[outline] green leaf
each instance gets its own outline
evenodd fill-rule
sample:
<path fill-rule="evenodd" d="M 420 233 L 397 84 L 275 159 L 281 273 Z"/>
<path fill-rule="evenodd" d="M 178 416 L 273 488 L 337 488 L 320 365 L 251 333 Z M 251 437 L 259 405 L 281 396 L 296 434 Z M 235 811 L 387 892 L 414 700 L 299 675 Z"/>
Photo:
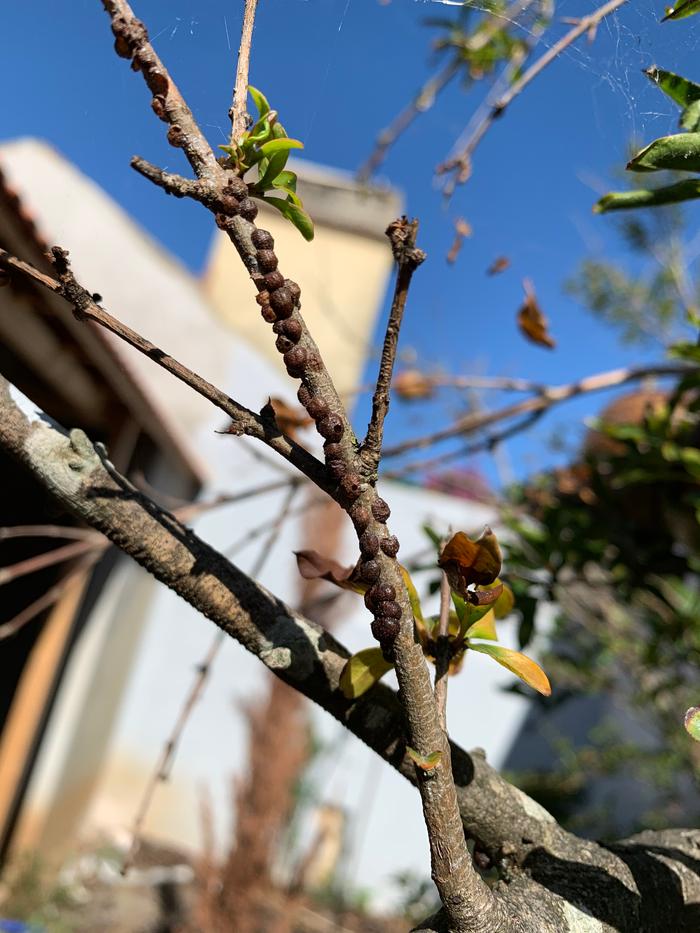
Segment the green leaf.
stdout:
<path fill-rule="evenodd" d="M 488 655 L 517 676 L 527 684 L 545 696 L 551 695 L 551 686 L 545 673 L 533 660 L 521 653 L 498 645 L 470 644 L 470 650 L 477 651 Z"/>
<path fill-rule="evenodd" d="M 659 206 L 694 199 L 700 197 L 700 181 L 688 179 L 671 185 L 655 189 L 618 192 L 613 192 L 606 195 L 595 204 L 593 209 L 594 213 L 604 213 L 610 211 Z"/>
<path fill-rule="evenodd" d="M 422 755 L 414 749 L 407 745 L 405 750 L 409 756 L 418 767 L 425 771 L 429 771 L 435 769 L 440 763 L 442 755 L 442 751 L 435 751 L 425 756 Z"/>
<path fill-rule="evenodd" d="M 284 169 L 289 156 L 289 150 L 283 150 L 274 153 L 270 156 L 264 169 L 260 167 L 261 176 L 256 184 L 256 188 L 262 191 L 265 191 L 273 186 L 280 187 L 274 184 L 279 175 Z"/>
<path fill-rule="evenodd" d="M 260 116 L 263 116 L 270 111 L 270 106 L 267 99 L 263 93 L 251 85 L 248 85 L 248 91 L 257 109 Z"/>
<path fill-rule="evenodd" d="M 296 193 L 297 185 L 297 176 L 294 172 L 287 170 L 280 172 L 275 179 L 272 184 L 276 187 L 282 188 L 286 190 L 290 190 Z"/>
<path fill-rule="evenodd" d="M 691 707 L 686 711 L 684 719 L 684 725 L 686 730 L 691 737 L 697 741 L 700 741 L 700 707 Z"/>
<path fill-rule="evenodd" d="M 354 699 L 360 696 L 368 690 L 384 676 L 393 666 L 390 662 L 385 661 L 380 647 L 371 647 L 360 651 L 354 655 L 346 662 L 339 681 L 340 688 L 344 696 L 348 699 Z"/>
<path fill-rule="evenodd" d="M 682 0 L 679 4 L 674 7 L 670 7 L 666 9 L 666 13 L 661 22 L 673 19 L 681 19 L 695 14 L 700 12 L 700 0 Z"/>
<path fill-rule="evenodd" d="M 681 115 L 680 126 L 685 130 L 689 132 L 695 132 L 700 130 L 700 100 L 696 100 L 685 109 Z"/>
<path fill-rule="evenodd" d="M 300 208 L 304 207 L 303 206 L 301 198 L 297 195 L 295 191 L 282 186 L 274 185 L 273 188 L 277 191 L 284 192 L 288 197 L 288 201 Z"/>
<path fill-rule="evenodd" d="M 292 149 L 303 149 L 305 145 L 300 141 L 286 137 L 273 139 L 265 143 L 259 148 L 263 155 L 269 157 L 274 153 Z"/>
<path fill-rule="evenodd" d="M 687 79 L 668 71 L 652 66 L 643 71 L 658 88 L 682 108 L 686 108 L 691 104 L 700 100 L 700 86 Z"/>
<path fill-rule="evenodd" d="M 700 171 L 700 133 L 683 133 L 662 137 L 653 141 L 634 156 L 626 166 L 629 171 L 646 172 L 665 170 L 690 171 Z"/>
<path fill-rule="evenodd" d="M 465 637 L 470 638 L 477 638 L 496 641 L 498 637 L 495 626 L 495 612 L 490 607 L 488 612 L 479 619 L 471 624 L 465 633 Z"/>
<path fill-rule="evenodd" d="M 313 222 L 307 213 L 300 207 L 288 201 L 272 197 L 263 197 L 262 200 L 266 203 L 280 211 L 301 233 L 307 241 L 311 241 L 314 236 L 314 229 Z"/>

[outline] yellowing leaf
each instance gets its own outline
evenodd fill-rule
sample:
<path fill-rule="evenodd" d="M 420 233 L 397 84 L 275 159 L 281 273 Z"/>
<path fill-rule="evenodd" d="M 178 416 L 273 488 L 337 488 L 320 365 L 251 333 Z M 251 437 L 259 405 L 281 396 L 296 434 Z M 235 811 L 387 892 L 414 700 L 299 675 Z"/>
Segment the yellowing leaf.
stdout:
<path fill-rule="evenodd" d="M 697 741 L 700 741 L 700 707 L 691 707 L 686 711 L 684 719 L 684 725 L 686 730 L 691 737 Z"/>
<path fill-rule="evenodd" d="M 533 660 L 521 653 L 498 645 L 470 644 L 470 649 L 488 655 L 509 670 L 534 689 L 546 696 L 551 695 L 551 686 L 545 673 Z"/>
<path fill-rule="evenodd" d="M 457 532 L 443 548 L 437 564 L 446 572 L 451 588 L 464 599 L 473 602 L 472 594 L 468 595 L 467 586 L 474 584 L 483 586 L 494 582 L 500 573 L 502 557 L 496 536 L 488 526 L 476 541 L 472 541 L 464 532 Z"/>
<path fill-rule="evenodd" d="M 406 746 L 406 752 L 418 767 L 425 771 L 429 771 L 435 769 L 440 763 L 442 755 L 442 751 L 436 751 L 424 756 L 409 746 Z"/>
<path fill-rule="evenodd" d="M 497 634 L 495 626 L 495 614 L 493 609 L 489 609 L 485 615 L 473 623 L 465 632 L 465 637 L 470 638 L 477 638 L 497 641 Z"/>
<path fill-rule="evenodd" d="M 354 699 L 362 695 L 383 677 L 393 666 L 383 656 L 381 648 L 377 647 L 372 647 L 362 650 L 351 657 L 346 663 L 341 675 L 339 683 L 343 695 L 348 699 Z"/>
<path fill-rule="evenodd" d="M 399 565 L 402 576 L 407 589 L 410 603 L 414 618 L 418 623 L 423 623 L 423 618 L 422 609 L 419 596 L 408 570 L 403 566 Z"/>
<path fill-rule="evenodd" d="M 525 294 L 525 299 L 518 312 L 517 319 L 518 326 L 522 334 L 529 340 L 538 345 L 552 349 L 557 345 L 548 331 L 548 322 L 540 307 L 536 297 L 532 283 L 526 279 L 523 283 Z"/>

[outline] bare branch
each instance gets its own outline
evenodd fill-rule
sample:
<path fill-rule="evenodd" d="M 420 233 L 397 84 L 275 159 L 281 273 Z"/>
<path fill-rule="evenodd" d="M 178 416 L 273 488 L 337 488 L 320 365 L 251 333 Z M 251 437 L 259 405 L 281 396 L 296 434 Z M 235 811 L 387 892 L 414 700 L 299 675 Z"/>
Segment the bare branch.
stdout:
<path fill-rule="evenodd" d="M 465 66 L 465 57 L 461 48 L 444 68 L 428 79 L 410 102 L 377 137 L 374 150 L 358 171 L 358 179 L 362 182 L 368 181 L 375 173 L 386 157 L 388 151 L 419 115 L 429 110 L 433 105 L 438 95 Z M 532 5 L 533 0 L 516 0 L 513 4 L 501 13 L 490 11 L 482 21 L 468 43 L 466 51 L 473 53 L 485 47 L 498 31 L 514 21 L 515 17 Z"/>
<path fill-rule="evenodd" d="M 96 547 L 99 547 L 101 543 L 98 539 L 97 546 L 94 540 L 82 540 L 43 552 L 8 566 L 0 567 L 0 587 L 18 578 L 56 564 L 61 563 L 82 555 Z"/>
<path fill-rule="evenodd" d="M 0 642 L 15 635 L 42 612 L 52 606 L 61 596 L 70 583 L 89 569 L 100 557 L 105 548 L 99 547 L 81 559 L 71 571 L 66 574 L 55 584 L 49 588 L 39 597 L 11 619 L 0 625 Z"/>
<path fill-rule="evenodd" d="M 436 443 L 458 436 L 467 436 L 498 422 L 527 414 L 541 413 L 555 405 L 586 393 L 604 390 L 653 376 L 681 376 L 698 371 L 696 367 L 674 363 L 616 369 L 587 377 L 572 383 L 542 388 L 537 395 L 492 411 L 467 415 L 445 428 L 422 437 L 406 441 L 384 450 L 383 458 L 401 455 L 411 450 L 429 447 Z M 503 440 L 504 434 L 485 442 L 488 446 Z"/>
<path fill-rule="evenodd" d="M 77 283 L 67 264 L 67 253 L 54 246 L 53 253 L 58 267 L 59 279 L 53 279 L 0 248 L 0 266 L 17 271 L 63 297 L 72 305 L 77 320 L 92 321 L 110 331 L 210 401 L 233 420 L 233 433 L 249 436 L 263 441 L 323 489 L 330 489 L 323 465 L 304 448 L 294 441 L 282 434 L 272 418 L 264 418 L 236 402 L 232 398 L 121 322 L 94 301 L 90 293 Z"/>
<path fill-rule="evenodd" d="M 111 17 L 119 54 L 131 59 L 155 95 L 154 106 L 158 115 L 169 124 L 168 140 L 184 150 L 199 181 L 213 185 L 224 209 L 214 215 L 217 223 L 234 245 L 259 292 L 257 299 L 264 319 L 274 325 L 276 344 L 291 377 L 301 380 L 298 397 L 326 441 L 324 449 L 328 474 L 339 483 L 334 494 L 351 518 L 359 538 L 362 575 L 372 583 L 365 600 L 374 616 L 372 630 L 385 652 L 394 658 L 410 744 L 422 756 L 441 750 L 441 767 L 417 775 L 430 846 L 433 876 L 455 931 L 481 929 L 484 917 L 493 916 L 495 930 L 503 916 L 486 885 L 475 871 L 465 842 L 460 821 L 447 741 L 440 727 L 425 659 L 415 639 L 410 601 L 396 556 L 400 544 L 386 526 L 390 508 L 378 498 L 373 483 L 365 481 L 363 464 L 349 418 L 300 310 L 300 287 L 280 273 L 272 235 L 253 224 L 258 209 L 241 178 L 218 162 L 150 43 L 144 25 L 136 20 L 126 0 L 101 0 Z"/>
<path fill-rule="evenodd" d="M 229 114 L 232 123 L 231 136 L 231 145 L 234 145 L 246 129 L 248 117 L 246 110 L 248 79 L 252 37 L 258 0 L 245 0 L 245 4 L 241 34 L 232 104 Z"/>
<path fill-rule="evenodd" d="M 513 100 L 553 61 L 570 45 L 585 33 L 591 35 L 601 21 L 606 17 L 625 4 L 629 0 L 609 0 L 605 4 L 590 14 L 580 19 L 574 27 L 555 43 L 516 80 L 489 108 L 456 154 L 437 167 L 437 174 L 456 173 L 457 182 L 467 180 L 472 154 L 494 121 L 501 116 Z"/>
<path fill-rule="evenodd" d="M 410 222 L 405 217 L 392 223 L 386 231 L 392 244 L 392 249 L 397 266 L 397 275 L 393 299 L 384 340 L 376 386 L 374 393 L 371 418 L 365 439 L 360 452 L 370 476 L 375 475 L 380 461 L 384 424 L 390 401 L 390 388 L 397 349 L 399 334 L 412 277 L 415 270 L 425 260 L 425 253 L 416 247 L 418 220 Z"/>

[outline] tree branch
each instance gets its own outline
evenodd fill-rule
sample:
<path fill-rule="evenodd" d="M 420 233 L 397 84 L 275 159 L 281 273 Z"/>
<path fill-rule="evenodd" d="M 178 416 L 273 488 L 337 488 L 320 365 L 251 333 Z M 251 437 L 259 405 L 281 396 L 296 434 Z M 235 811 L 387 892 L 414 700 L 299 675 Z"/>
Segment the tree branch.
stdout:
<path fill-rule="evenodd" d="M 67 253 L 55 246 L 53 252 L 59 278 L 55 280 L 0 248 L 0 266 L 16 271 L 66 299 L 72 306 L 77 320 L 90 321 L 103 327 L 143 354 L 212 403 L 232 419 L 232 433 L 249 436 L 263 441 L 321 488 L 328 491 L 332 488 L 322 464 L 304 448 L 281 432 L 272 418 L 264 418 L 236 402 L 225 393 L 186 367 L 114 317 L 94 301 L 92 295 L 77 282 L 67 264 Z"/>
<path fill-rule="evenodd" d="M 451 597 L 449 582 L 446 574 L 442 570 L 440 584 L 440 610 L 435 665 L 435 672 L 434 691 L 442 728 L 447 734 L 447 719 L 446 715 L 448 684 L 448 677 L 450 658 L 450 647 L 448 638 L 450 605 Z"/>
<path fill-rule="evenodd" d="M 555 43 L 516 80 L 505 93 L 492 104 L 467 138 L 461 145 L 458 152 L 437 167 L 437 175 L 443 175 L 451 172 L 455 173 L 458 181 L 463 181 L 467 178 L 472 155 L 494 121 L 501 116 L 509 105 L 529 84 L 536 77 L 570 45 L 586 32 L 592 33 L 603 19 L 625 4 L 629 0 L 609 0 L 603 6 L 577 21 L 574 27 Z"/>
<path fill-rule="evenodd" d="M 425 260 L 425 253 L 416 247 L 418 220 L 408 221 L 405 217 L 392 223 L 386 232 L 390 239 L 395 260 L 397 264 L 397 275 L 394 294 L 385 335 L 376 385 L 373 397 L 372 412 L 366 436 L 360 450 L 360 455 L 365 463 L 368 476 L 375 476 L 381 456 L 384 422 L 390 405 L 390 389 L 401 326 L 413 272 Z"/>
<path fill-rule="evenodd" d="M 289 608 L 216 552 L 177 520 L 138 491 L 92 446 L 81 430 L 64 436 L 41 420 L 30 422 L 12 400 L 7 383 L 0 378 L 0 446 L 12 454 L 69 510 L 105 535 L 152 574 L 263 661 L 274 674 L 321 706 L 414 784 L 421 780 L 406 750 L 403 707 L 393 690 L 379 683 L 359 700 L 347 700 L 339 688 L 339 678 L 350 653 L 322 628 Z M 519 928 L 539 933 L 578 933 L 577 916 L 601 916 L 600 933 L 639 933 L 648 898 L 658 899 L 658 876 L 642 870 L 630 871 L 625 860 L 664 850 L 665 867 L 681 880 L 685 897 L 663 905 L 669 928 L 682 929 L 688 917 L 686 904 L 700 897 L 697 877 L 687 870 L 687 859 L 699 859 L 700 834 L 683 831 L 632 838 L 613 851 L 565 832 L 544 809 L 491 770 L 481 752 L 468 754 L 454 744 L 450 745 L 464 831 L 490 855 L 506 881 L 490 897 L 497 905 L 495 918 L 491 899 L 473 928 L 491 933 L 509 926 L 498 926 L 501 914 L 523 918 Z"/>
<path fill-rule="evenodd" d="M 168 139 L 172 145 L 182 148 L 200 182 L 208 187 L 224 209 L 214 215 L 218 226 L 226 232 L 242 259 L 259 293 L 257 299 L 264 319 L 274 325 L 278 347 L 290 376 L 301 380 L 298 397 L 326 441 L 324 449 L 328 474 L 338 482 L 335 496 L 351 518 L 359 538 L 362 577 L 372 584 L 364 600 L 374 616 L 372 631 L 385 652 L 394 659 L 410 744 L 422 757 L 441 750 L 441 765 L 430 772 L 416 770 L 430 846 L 433 877 L 455 932 L 482 929 L 484 917 L 493 919 L 494 930 L 506 923 L 497 903 L 475 870 L 466 846 L 459 815 L 447 740 L 440 726 L 425 659 L 416 641 L 410 601 L 396 557 L 400 542 L 388 532 L 389 506 L 378 497 L 373 483 L 365 482 L 357 443 L 348 416 L 321 356 L 300 312 L 300 287 L 280 273 L 271 234 L 254 226 L 257 209 L 242 178 L 219 163 L 150 43 L 144 25 L 134 17 L 127 0 L 101 0 L 111 17 L 117 52 L 132 60 L 132 65 L 141 71 L 154 96 L 153 105 L 158 116 L 169 124 Z"/>
<path fill-rule="evenodd" d="M 232 123 L 231 136 L 231 145 L 234 146 L 247 127 L 248 116 L 246 108 L 247 102 L 249 65 L 254 24 L 258 0 L 245 0 L 245 4 L 237 63 L 236 75 L 231 108 L 228 113 Z"/>
<path fill-rule="evenodd" d="M 696 367 L 673 363 L 637 367 L 621 368 L 593 375 L 571 383 L 541 388 L 536 396 L 487 412 L 467 415 L 445 428 L 421 437 L 405 441 L 384 450 L 383 458 L 401 455 L 411 450 L 425 448 L 457 436 L 466 436 L 477 432 L 497 422 L 528 414 L 543 412 L 555 405 L 586 393 L 604 390 L 653 376 L 682 376 L 696 371 Z M 503 439 L 502 434 L 492 443 Z"/>

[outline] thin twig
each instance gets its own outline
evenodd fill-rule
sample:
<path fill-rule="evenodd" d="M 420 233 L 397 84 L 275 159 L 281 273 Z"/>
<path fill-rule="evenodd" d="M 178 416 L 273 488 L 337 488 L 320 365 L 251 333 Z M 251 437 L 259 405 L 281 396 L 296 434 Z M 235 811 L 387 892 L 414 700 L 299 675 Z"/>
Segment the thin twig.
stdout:
<path fill-rule="evenodd" d="M 71 559 L 101 545 L 103 540 L 96 544 L 94 540 L 81 540 L 49 550 L 4 567 L 0 567 L 0 587 L 20 577 Z"/>
<path fill-rule="evenodd" d="M 367 182 L 375 173 L 386 157 L 388 151 L 419 115 L 429 110 L 433 105 L 438 95 L 465 66 L 464 50 L 460 48 L 447 65 L 427 80 L 409 103 L 377 137 L 374 149 L 366 161 L 358 171 L 358 181 Z M 528 8 L 535 0 L 517 0 L 510 7 L 501 13 L 489 11 L 487 16 L 482 20 L 467 45 L 466 50 L 473 53 L 483 49 L 497 32 L 513 22 L 516 16 Z"/>
<path fill-rule="evenodd" d="M 323 489 L 329 488 L 326 474 L 322 464 L 304 448 L 281 432 L 273 420 L 267 420 L 238 403 L 225 393 L 191 370 L 113 316 L 94 301 L 90 293 L 79 285 L 67 267 L 60 274 L 60 280 L 43 273 L 0 248 L 0 266 L 14 270 L 65 298 L 73 307 L 78 320 L 88 320 L 100 325 L 143 354 L 212 403 L 231 418 L 233 423 L 232 433 L 253 437 L 263 441 Z M 65 253 L 54 246 L 54 258 Z"/>
<path fill-rule="evenodd" d="M 236 75 L 231 108 L 228 113 L 232 123 L 231 136 L 231 145 L 234 146 L 246 129 L 248 121 L 247 106 L 248 80 L 252 37 L 258 0 L 245 0 L 245 4 L 237 63 Z"/>
<path fill-rule="evenodd" d="M 399 334 L 412 277 L 416 269 L 425 260 L 425 253 L 416 246 L 418 220 L 409 221 L 405 218 L 392 223 L 386 231 L 391 241 L 393 254 L 397 265 L 397 275 L 393 299 L 383 345 L 378 375 L 373 398 L 371 418 L 361 450 L 361 455 L 371 476 L 375 474 L 381 457 L 384 424 L 390 401 L 390 389 L 398 343 Z"/>
<path fill-rule="evenodd" d="M 203 694 L 214 663 L 226 639 L 226 634 L 218 629 L 202 661 L 197 665 L 195 676 L 185 697 L 170 734 L 164 744 L 153 771 L 147 783 L 132 825 L 131 842 L 120 869 L 122 875 L 126 875 L 140 848 L 144 823 L 151 806 L 158 785 L 165 782 L 169 779 L 177 750 L 185 729 L 195 707 Z M 293 486 L 288 491 L 279 514 L 276 518 L 252 569 L 250 575 L 254 579 L 260 575 L 279 535 L 282 527 L 289 515 L 291 506 L 298 491 L 298 486 Z"/>
<path fill-rule="evenodd" d="M 670 363 L 617 369 L 586 377 L 576 382 L 543 388 L 537 395 L 489 412 L 467 415 L 445 428 L 417 438 L 411 439 L 384 450 L 383 458 L 397 456 L 412 450 L 425 448 L 457 436 L 467 436 L 500 421 L 547 410 L 555 405 L 586 393 L 600 391 L 652 376 L 681 376 L 697 371 L 697 367 Z M 502 440 L 501 436 L 490 444 Z"/>
<path fill-rule="evenodd" d="M 473 153 L 494 121 L 501 116 L 514 99 L 553 61 L 570 45 L 585 33 L 591 33 L 603 19 L 625 4 L 629 0 L 608 0 L 608 2 L 590 14 L 580 19 L 574 27 L 555 43 L 516 80 L 507 91 L 494 102 L 476 125 L 467 139 L 461 143 L 461 147 L 457 153 L 437 167 L 437 175 L 455 173 L 458 181 L 463 180 L 468 170 Z"/>
<path fill-rule="evenodd" d="M 21 525 L 0 527 L 0 541 L 12 538 L 23 537 L 45 537 L 75 539 L 82 540 L 101 537 L 92 530 L 70 526 L 41 524 L 31 524 L 29 525 Z"/>
<path fill-rule="evenodd" d="M 70 572 L 66 574 L 54 585 L 48 589 L 32 603 L 27 606 L 11 619 L 0 625 L 0 642 L 15 635 L 25 626 L 44 610 L 50 608 L 61 596 L 72 580 L 85 572 L 100 558 L 103 548 L 101 548 L 94 553 L 88 554 L 79 561 Z M 105 540 L 105 544 L 110 543 Z"/>
<path fill-rule="evenodd" d="M 440 597 L 440 613 L 436 644 L 434 694 L 443 731 L 447 734 L 446 708 L 447 704 L 448 676 L 450 659 L 449 628 L 449 617 L 451 596 L 449 582 L 443 570 L 441 574 Z"/>

